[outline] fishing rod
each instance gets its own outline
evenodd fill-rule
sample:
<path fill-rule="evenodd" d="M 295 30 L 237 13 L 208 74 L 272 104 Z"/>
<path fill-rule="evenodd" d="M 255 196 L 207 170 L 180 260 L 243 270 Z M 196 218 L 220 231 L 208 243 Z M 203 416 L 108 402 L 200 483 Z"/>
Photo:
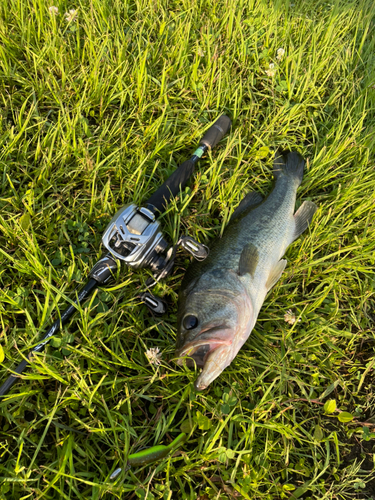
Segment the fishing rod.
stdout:
<path fill-rule="evenodd" d="M 229 130 L 231 126 L 231 121 L 228 116 L 222 115 L 206 132 L 200 142 L 198 147 L 191 157 L 180 165 L 146 202 L 145 206 L 139 207 L 133 203 L 126 205 L 117 212 L 108 225 L 102 237 L 102 243 L 108 253 L 98 261 L 90 271 L 87 283 L 72 302 L 46 332 L 41 342 L 34 347 L 17 367 L 13 369 L 12 373 L 0 388 L 0 396 L 6 395 L 17 379 L 30 364 L 30 358 L 33 354 L 42 352 L 52 336 L 58 332 L 68 321 L 83 302 L 99 287 L 108 283 L 115 274 L 120 261 L 134 269 L 145 267 L 152 268 L 156 282 L 168 275 L 173 268 L 174 260 L 178 246 L 182 247 L 198 260 L 203 260 L 208 254 L 208 248 L 188 236 L 184 236 L 179 239 L 176 245 L 172 246 L 165 240 L 156 216 L 161 214 L 166 208 L 170 200 L 180 193 L 193 173 L 196 163 L 208 150 L 214 148 Z M 165 305 L 163 301 L 149 292 L 144 292 L 140 298 L 155 314 L 161 314 L 165 312 Z"/>

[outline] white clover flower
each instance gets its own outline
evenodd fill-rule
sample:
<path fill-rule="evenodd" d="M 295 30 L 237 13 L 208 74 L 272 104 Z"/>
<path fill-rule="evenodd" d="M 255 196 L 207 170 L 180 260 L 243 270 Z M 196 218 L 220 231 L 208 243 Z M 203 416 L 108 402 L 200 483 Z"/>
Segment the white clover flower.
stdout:
<path fill-rule="evenodd" d="M 70 9 L 69 11 L 65 13 L 65 18 L 67 22 L 71 22 L 75 20 L 77 16 L 78 12 L 78 10 L 76 9 Z"/>
<path fill-rule="evenodd" d="M 48 8 L 50 14 L 53 15 L 57 15 L 58 13 L 58 7 L 54 6 L 50 6 L 49 9 Z"/>
<path fill-rule="evenodd" d="M 206 54 L 205 53 L 202 48 L 198 46 L 197 50 L 197 54 L 201 57 L 202 57 Z"/>
<path fill-rule="evenodd" d="M 270 77 L 274 77 L 276 73 L 275 63 L 270 63 L 269 65 L 269 69 L 265 71 L 266 75 Z"/>
<path fill-rule="evenodd" d="M 288 324 L 293 325 L 295 323 L 296 319 L 295 315 L 290 308 L 285 314 L 284 317 L 285 320 Z"/>
<path fill-rule="evenodd" d="M 287 324 L 293 325 L 296 321 L 296 317 L 292 310 L 290 309 L 285 313 L 284 318 L 285 322 L 289 323 Z M 301 319 L 301 318 L 299 318 L 298 320 L 300 323 Z"/>
<path fill-rule="evenodd" d="M 285 54 L 285 50 L 283 48 L 279 48 L 277 51 L 277 54 L 276 59 L 280 61 L 282 60 Z"/>
<path fill-rule="evenodd" d="M 159 349 L 158 347 L 154 348 L 150 348 L 145 351 L 145 354 L 150 364 L 160 365 L 161 361 L 162 354 Z"/>

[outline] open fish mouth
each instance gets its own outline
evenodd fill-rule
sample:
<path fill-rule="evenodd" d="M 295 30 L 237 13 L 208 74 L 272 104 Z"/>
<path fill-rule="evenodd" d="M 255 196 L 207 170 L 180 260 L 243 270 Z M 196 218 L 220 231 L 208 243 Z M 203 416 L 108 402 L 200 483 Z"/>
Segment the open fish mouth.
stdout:
<path fill-rule="evenodd" d="M 206 339 L 196 340 L 191 342 L 186 345 L 176 353 L 179 358 L 177 362 L 180 365 L 182 365 L 184 360 L 181 358 L 187 357 L 186 362 L 187 366 L 191 366 L 204 367 L 205 364 L 209 355 L 214 351 L 221 345 L 231 345 L 232 341 L 228 340 L 213 338 L 211 339 Z"/>

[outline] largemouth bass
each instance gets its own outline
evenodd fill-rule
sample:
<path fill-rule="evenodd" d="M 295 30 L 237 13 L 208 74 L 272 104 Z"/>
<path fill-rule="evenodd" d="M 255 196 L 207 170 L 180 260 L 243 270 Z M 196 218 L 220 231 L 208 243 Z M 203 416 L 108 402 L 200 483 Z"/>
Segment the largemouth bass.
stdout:
<path fill-rule="evenodd" d="M 310 223 L 317 208 L 315 204 L 306 200 L 294 214 L 296 192 L 303 179 L 304 160 L 297 152 L 291 152 L 284 157 L 278 154 L 274 162 L 275 187 L 264 201 L 259 193 L 251 192 L 244 198 L 235 211 L 222 237 L 214 242 L 208 258 L 202 262 L 194 262 L 189 268 L 183 280 L 179 296 L 177 347 L 178 364 L 181 364 L 186 356 L 188 364 L 204 368 L 195 382 L 196 390 L 203 390 L 229 366 L 249 336 L 256 322 L 260 310 L 268 292 L 280 278 L 285 268 L 287 261 L 282 258 L 289 245 L 304 232 Z"/>

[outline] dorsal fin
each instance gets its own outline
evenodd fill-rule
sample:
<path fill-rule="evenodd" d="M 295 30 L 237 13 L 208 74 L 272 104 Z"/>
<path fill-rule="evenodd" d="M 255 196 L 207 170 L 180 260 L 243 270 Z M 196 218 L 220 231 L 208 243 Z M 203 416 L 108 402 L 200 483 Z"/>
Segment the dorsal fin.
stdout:
<path fill-rule="evenodd" d="M 259 260 L 259 254 L 257 249 L 254 244 L 248 243 L 244 248 L 242 252 L 240 257 L 238 275 L 242 276 L 248 273 L 253 277 Z"/>
<path fill-rule="evenodd" d="M 253 191 L 254 192 L 249 192 L 241 201 L 233 213 L 230 220 L 232 221 L 234 220 L 246 210 L 251 207 L 260 204 L 263 200 L 263 198 L 261 194 L 257 192 Z"/>
<path fill-rule="evenodd" d="M 266 289 L 269 290 L 275 285 L 280 278 L 286 266 L 287 262 L 285 259 L 281 259 L 283 260 L 278 261 L 276 265 L 271 269 L 269 276 L 266 283 Z"/>

